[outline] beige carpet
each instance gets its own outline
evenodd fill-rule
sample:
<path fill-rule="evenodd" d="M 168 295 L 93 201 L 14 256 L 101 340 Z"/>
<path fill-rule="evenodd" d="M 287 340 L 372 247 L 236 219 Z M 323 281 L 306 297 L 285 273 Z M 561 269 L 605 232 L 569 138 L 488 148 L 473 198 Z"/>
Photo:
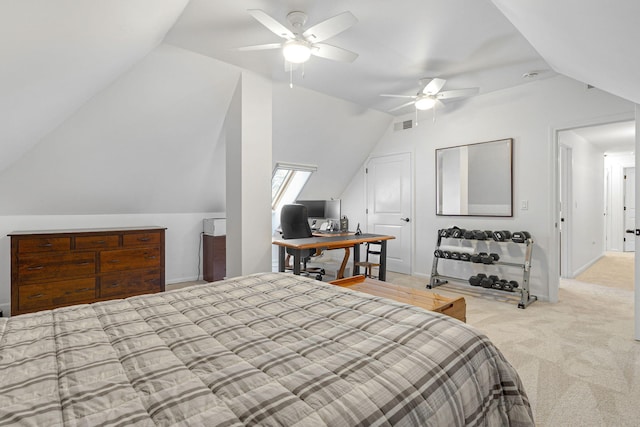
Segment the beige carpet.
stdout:
<path fill-rule="evenodd" d="M 432 290 L 446 296 L 464 295 L 467 306 L 467 323 L 485 334 L 493 341 L 519 373 L 532 406 L 537 425 L 542 427 L 571 426 L 589 427 L 594 426 L 619 427 L 640 425 L 640 342 L 633 340 L 633 292 L 580 282 L 575 280 L 562 280 L 559 292 L 560 302 L 556 304 L 538 301 L 523 310 L 517 308 L 517 298 L 508 300 L 508 293 L 485 291 L 461 284 L 447 284 Z M 388 272 L 388 280 L 396 284 L 424 289 L 427 283 L 426 279 Z M 168 285 L 166 289 L 173 289 L 180 285 Z"/>
<path fill-rule="evenodd" d="M 589 268 L 575 278 L 583 282 L 591 283 L 633 291 L 634 287 L 634 269 L 635 252 L 608 252 Z"/>

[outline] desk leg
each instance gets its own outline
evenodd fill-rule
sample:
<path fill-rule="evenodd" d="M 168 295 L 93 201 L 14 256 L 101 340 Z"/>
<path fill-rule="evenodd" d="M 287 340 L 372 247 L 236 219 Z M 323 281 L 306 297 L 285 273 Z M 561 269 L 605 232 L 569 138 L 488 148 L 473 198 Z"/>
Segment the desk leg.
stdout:
<path fill-rule="evenodd" d="M 337 274 L 337 279 L 341 279 L 344 278 L 344 272 L 350 253 L 350 248 L 347 247 L 343 249 L 345 251 L 342 263 L 341 264 L 340 268 Z"/>
<path fill-rule="evenodd" d="M 360 260 L 360 253 L 359 248 L 360 250 L 360 244 L 358 243 L 353 245 L 353 250 L 354 248 L 353 259 L 354 264 L 353 268 L 353 272 L 352 275 L 355 276 L 360 274 L 360 269 L 358 263 Z"/>
<path fill-rule="evenodd" d="M 285 270 L 285 262 L 286 250 L 284 246 L 279 246 L 278 266 L 278 271 L 280 272 L 284 272 Z"/>
<path fill-rule="evenodd" d="M 294 257 L 293 264 L 293 274 L 298 275 L 300 275 L 301 271 L 300 267 L 301 261 L 301 250 L 296 249 L 298 250 L 294 250 L 294 254 L 293 259 Z"/>
<path fill-rule="evenodd" d="M 378 279 L 381 281 L 386 281 L 386 272 L 387 250 L 387 241 L 382 239 L 381 244 L 380 262 Z"/>

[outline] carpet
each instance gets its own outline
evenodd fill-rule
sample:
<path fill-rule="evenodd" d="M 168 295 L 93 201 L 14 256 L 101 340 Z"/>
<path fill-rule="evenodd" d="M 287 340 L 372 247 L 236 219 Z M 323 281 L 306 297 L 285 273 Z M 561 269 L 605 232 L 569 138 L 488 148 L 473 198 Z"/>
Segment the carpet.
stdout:
<path fill-rule="evenodd" d="M 575 278 L 578 281 L 632 291 L 634 290 L 634 272 L 635 252 L 608 252 L 589 268 Z"/>

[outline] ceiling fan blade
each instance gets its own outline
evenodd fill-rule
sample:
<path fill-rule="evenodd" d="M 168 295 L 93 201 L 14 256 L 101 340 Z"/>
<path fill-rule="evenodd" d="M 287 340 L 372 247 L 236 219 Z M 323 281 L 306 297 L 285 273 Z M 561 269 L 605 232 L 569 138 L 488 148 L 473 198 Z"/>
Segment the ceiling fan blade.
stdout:
<path fill-rule="evenodd" d="M 265 12 L 261 10 L 257 9 L 250 9 L 246 11 L 254 18 L 268 29 L 277 35 L 286 39 L 295 39 L 293 32 Z"/>
<path fill-rule="evenodd" d="M 414 104 L 414 101 L 411 101 L 406 103 L 388 110 L 388 112 L 392 112 L 400 109 Z"/>
<path fill-rule="evenodd" d="M 409 98 L 414 99 L 418 97 L 414 95 L 404 95 L 386 94 L 382 94 L 379 96 L 385 97 L 404 98 Z"/>
<path fill-rule="evenodd" d="M 466 97 L 475 95 L 479 93 L 479 88 L 469 88 L 465 89 L 450 90 L 442 92 L 436 94 L 437 99 L 449 99 L 462 97 Z"/>
<path fill-rule="evenodd" d="M 355 53 L 342 48 L 322 43 L 313 44 L 311 51 L 312 55 L 332 60 L 346 62 L 353 62 L 359 55 Z"/>
<path fill-rule="evenodd" d="M 282 43 L 272 43 L 270 44 L 266 44 L 258 45 L 246 46 L 237 48 L 234 50 L 241 51 L 250 51 L 265 50 L 281 48 L 282 47 Z"/>
<path fill-rule="evenodd" d="M 357 18 L 349 11 L 344 12 L 319 23 L 309 28 L 303 32 L 303 37 L 312 43 L 320 42 L 328 39 L 346 30 L 358 22 Z"/>
<path fill-rule="evenodd" d="M 433 95 L 439 92 L 442 88 L 446 82 L 446 80 L 438 78 L 433 78 L 424 88 L 422 92 L 425 94 L 428 94 Z"/>

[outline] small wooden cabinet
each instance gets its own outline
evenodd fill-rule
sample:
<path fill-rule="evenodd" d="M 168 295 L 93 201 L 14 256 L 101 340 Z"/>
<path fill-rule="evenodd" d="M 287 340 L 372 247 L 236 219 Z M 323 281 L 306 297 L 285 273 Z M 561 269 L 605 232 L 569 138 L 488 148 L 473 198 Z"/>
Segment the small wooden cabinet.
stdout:
<path fill-rule="evenodd" d="M 140 294 L 165 291 L 165 227 L 138 227 L 133 228 L 117 228 L 39 231 L 18 231 L 10 233 L 11 243 L 11 314 L 15 315 L 81 303 L 127 297 Z"/>
<path fill-rule="evenodd" d="M 210 282 L 222 280 L 226 277 L 226 236 L 213 236 L 204 234 L 203 239 L 203 256 L 204 260 L 203 271 L 203 277 L 205 281 Z"/>

